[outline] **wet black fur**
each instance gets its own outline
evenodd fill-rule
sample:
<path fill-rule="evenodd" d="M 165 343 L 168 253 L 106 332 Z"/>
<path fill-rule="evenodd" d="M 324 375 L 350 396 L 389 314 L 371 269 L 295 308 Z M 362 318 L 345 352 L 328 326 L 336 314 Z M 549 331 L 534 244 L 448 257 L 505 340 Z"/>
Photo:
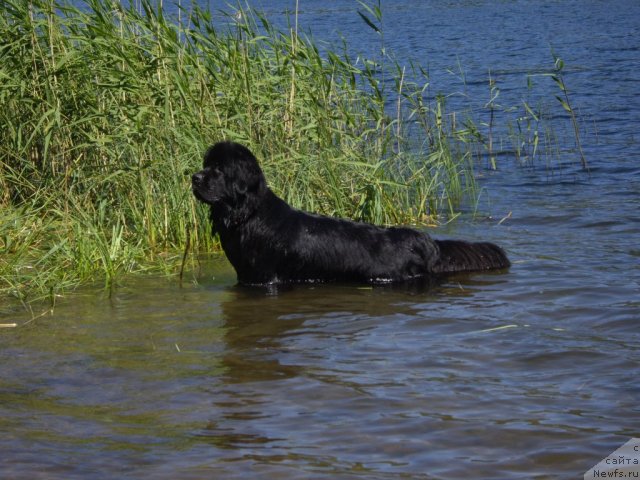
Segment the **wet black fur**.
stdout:
<path fill-rule="evenodd" d="M 218 233 L 225 253 L 237 272 L 238 281 L 243 284 L 263 284 L 326 281 L 340 281 L 370 283 L 383 283 L 424 279 L 428 280 L 447 273 L 507 268 L 510 263 L 502 249 L 491 243 L 472 243 L 454 240 L 434 240 L 424 232 L 408 228 L 394 227 L 387 228 L 308 213 L 292 208 L 270 190 L 256 159 L 246 147 L 232 142 L 219 142 L 205 153 L 203 170 L 192 176 L 193 192 L 199 200 L 209 205 L 213 231 Z"/>

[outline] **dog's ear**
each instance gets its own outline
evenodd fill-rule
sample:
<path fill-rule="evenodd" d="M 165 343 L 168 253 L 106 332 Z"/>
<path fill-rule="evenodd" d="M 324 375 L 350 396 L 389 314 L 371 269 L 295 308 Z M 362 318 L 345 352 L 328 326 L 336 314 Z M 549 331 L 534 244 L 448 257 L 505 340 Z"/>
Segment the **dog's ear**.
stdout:
<path fill-rule="evenodd" d="M 236 170 L 232 176 L 233 180 L 232 186 L 235 197 L 245 197 L 254 193 L 259 190 L 262 185 L 267 185 L 263 174 L 259 167 L 257 161 L 250 152 L 247 151 L 247 156 L 235 164 Z"/>
<path fill-rule="evenodd" d="M 243 179 L 236 179 L 233 184 L 234 191 L 236 195 L 241 196 L 245 196 L 248 190 L 248 186 L 245 180 Z"/>

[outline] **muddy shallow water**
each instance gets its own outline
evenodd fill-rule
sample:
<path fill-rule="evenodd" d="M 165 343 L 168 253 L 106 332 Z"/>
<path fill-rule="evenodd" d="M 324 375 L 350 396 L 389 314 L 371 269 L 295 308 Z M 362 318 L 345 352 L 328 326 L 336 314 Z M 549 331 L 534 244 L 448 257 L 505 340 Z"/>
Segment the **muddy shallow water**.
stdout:
<path fill-rule="evenodd" d="M 126 478 L 491 478 L 581 478 L 584 472 L 632 437 L 640 437 L 640 214 L 640 170 L 635 127 L 640 120 L 637 94 L 640 8 L 635 2 L 500 2 L 499 18 L 491 2 L 449 2 L 436 30 L 449 50 L 456 44 L 480 65 L 495 65 L 495 56 L 515 72 L 538 65 L 540 44 L 515 34 L 520 16 L 526 14 L 546 35 L 557 39 L 565 59 L 581 66 L 569 79 L 586 118 L 607 117 L 597 125 L 598 136 L 584 138 L 591 174 L 570 163 L 555 171 L 546 166 L 520 167 L 502 162 L 498 172 L 480 171 L 484 214 L 474 219 L 467 216 L 431 232 L 436 236 L 491 240 L 505 247 L 514 264 L 508 272 L 456 278 L 432 289 L 325 285 L 266 290 L 235 287 L 234 272 L 223 257 L 204 257 L 180 285 L 176 278 L 131 278 L 110 293 L 87 287 L 59 302 L 53 313 L 30 322 L 28 313 L 3 310 L 0 323 L 19 323 L 19 328 L 0 328 L 0 477 L 21 479 Z M 429 46 L 434 31 L 417 28 L 414 19 L 395 2 L 389 2 L 386 41 L 405 45 L 398 38 Z M 487 46 L 477 30 L 468 48 L 459 30 L 481 14 L 500 19 L 501 30 L 486 27 Z M 349 28 L 340 15 L 362 24 L 353 11 L 308 8 L 305 15 Z M 533 12 L 521 12 L 529 5 L 544 5 Z M 393 14 L 408 21 L 397 27 Z"/>

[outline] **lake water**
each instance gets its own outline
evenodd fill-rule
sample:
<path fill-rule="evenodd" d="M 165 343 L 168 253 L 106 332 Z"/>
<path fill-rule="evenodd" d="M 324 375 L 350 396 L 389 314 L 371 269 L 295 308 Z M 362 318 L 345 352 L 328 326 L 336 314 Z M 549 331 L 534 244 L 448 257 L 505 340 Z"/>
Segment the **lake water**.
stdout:
<path fill-rule="evenodd" d="M 0 477 L 12 479 L 137 478 L 451 479 L 581 478 L 584 472 L 632 437 L 640 437 L 640 158 L 636 131 L 640 121 L 640 1 L 424 1 L 383 1 L 385 44 L 401 58 L 419 60 L 434 72 L 463 65 L 467 83 L 455 85 L 456 74 L 442 74 L 433 80 L 468 89 L 468 96 L 487 95 L 487 71 L 496 72 L 506 98 L 515 97 L 526 82 L 525 74 L 551 67 L 550 44 L 570 67 L 565 78 L 587 127 L 583 141 L 591 172 L 586 174 L 575 159 L 551 169 L 543 162 L 524 167 L 502 158 L 498 171 L 478 170 L 483 193 L 480 218 L 462 218 L 432 232 L 437 236 L 492 240 L 505 247 L 514 263 L 509 272 L 454 279 L 430 291 L 331 285 L 267 291 L 236 288 L 234 272 L 223 257 L 209 257 L 187 274 L 182 287 L 175 278 L 133 278 L 110 294 L 87 288 L 59 302 L 53 313 L 30 321 L 27 313 L 3 311 L 0 323 L 19 323 L 19 328 L 0 328 Z M 355 50 L 376 49 L 377 36 L 357 16 L 355 2 L 301 1 L 300 26 L 329 42 L 340 32 Z M 271 19 L 295 2 L 262 2 Z"/>

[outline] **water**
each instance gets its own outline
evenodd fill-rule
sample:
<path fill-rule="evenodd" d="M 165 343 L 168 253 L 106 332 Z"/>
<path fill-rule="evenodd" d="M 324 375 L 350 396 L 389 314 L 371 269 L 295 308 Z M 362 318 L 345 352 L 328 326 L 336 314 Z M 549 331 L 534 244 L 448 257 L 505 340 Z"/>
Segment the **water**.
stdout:
<path fill-rule="evenodd" d="M 489 70 L 502 72 L 505 95 L 518 90 L 525 72 L 549 67 L 549 41 L 570 66 L 566 79 L 584 118 L 590 122 L 584 144 L 592 174 L 585 174 L 574 160 L 551 170 L 543 163 L 523 168 L 502 160 L 498 172 L 480 170 L 484 217 L 456 221 L 434 232 L 439 236 L 488 239 L 505 246 L 514 264 L 508 273 L 458 278 L 430 291 L 333 285 L 274 290 L 248 290 L 234 286 L 234 273 L 224 258 L 203 258 L 181 287 L 175 279 L 139 277 L 108 293 L 88 288 L 58 303 L 53 313 L 31 321 L 27 314 L 3 309 L 0 323 L 20 323 L 20 328 L 0 328 L 0 471 L 3 478 L 56 479 L 91 478 L 492 478 L 576 478 L 631 437 L 640 437 L 640 328 L 640 171 L 635 128 L 640 122 L 637 88 L 640 62 L 640 5 L 636 2 L 389 2 L 384 2 L 385 42 L 401 56 L 427 60 L 432 69 L 463 64 L 470 98 Z M 333 39 L 338 30 L 358 49 L 371 48 L 376 37 L 355 14 L 353 2 L 302 2 L 301 26 L 321 39 Z M 267 2 L 273 16 L 294 2 Z"/>

